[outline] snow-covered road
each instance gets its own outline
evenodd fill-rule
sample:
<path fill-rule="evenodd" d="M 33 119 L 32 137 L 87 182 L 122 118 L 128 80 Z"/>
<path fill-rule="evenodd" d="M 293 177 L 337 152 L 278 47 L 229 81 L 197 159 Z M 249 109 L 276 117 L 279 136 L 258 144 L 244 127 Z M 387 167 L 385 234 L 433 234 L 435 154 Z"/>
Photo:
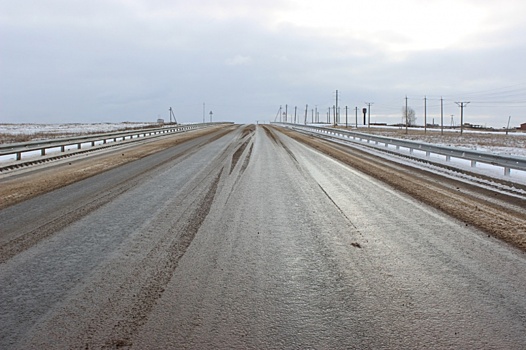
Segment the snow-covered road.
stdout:
<path fill-rule="evenodd" d="M 0 211 L 0 246 L 42 225 L 51 231 L 46 209 L 66 217 L 71 210 L 76 218 L 3 262 L 0 267 L 0 348 L 83 348 L 126 347 L 139 349 L 184 348 L 356 348 L 362 349 L 453 348 L 476 349 L 519 348 L 526 343 L 526 259 L 523 253 L 384 184 L 275 131 L 261 127 L 240 128 L 220 138 L 194 141 L 191 148 L 187 143 Z"/>

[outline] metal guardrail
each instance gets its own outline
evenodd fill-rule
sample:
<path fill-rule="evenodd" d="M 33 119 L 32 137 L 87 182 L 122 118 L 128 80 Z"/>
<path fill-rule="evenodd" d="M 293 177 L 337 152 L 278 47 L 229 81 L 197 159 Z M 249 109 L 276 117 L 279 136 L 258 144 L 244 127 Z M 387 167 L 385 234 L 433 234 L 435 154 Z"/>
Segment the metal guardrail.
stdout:
<path fill-rule="evenodd" d="M 336 128 L 302 125 L 283 123 L 274 123 L 288 128 L 308 131 L 316 133 L 329 135 L 347 140 L 352 141 L 378 149 L 386 148 L 390 146 L 395 146 L 397 152 L 402 148 L 408 149 L 411 155 L 415 150 L 425 152 L 427 157 L 434 154 L 445 156 L 446 161 L 450 161 L 452 157 L 471 161 L 471 167 L 476 167 L 477 162 L 488 164 L 504 168 L 504 175 L 509 176 L 512 169 L 526 171 L 526 158 L 515 156 L 502 156 L 486 152 L 436 145 L 374 135 L 338 129 Z M 383 147 L 379 146 L 381 143 Z"/>
<path fill-rule="evenodd" d="M 45 155 L 47 150 L 60 148 L 60 152 L 65 152 L 67 146 L 75 146 L 80 150 L 84 144 L 90 144 L 92 148 L 98 143 L 106 144 L 110 141 L 114 142 L 134 139 L 155 136 L 161 136 L 162 134 L 182 132 L 201 128 L 214 125 L 229 124 L 234 123 L 219 123 L 206 123 L 179 125 L 168 126 L 156 128 L 142 129 L 127 131 L 113 132 L 82 136 L 25 142 L 21 143 L 5 144 L 0 145 L 0 156 L 7 156 L 15 153 L 17 161 L 22 160 L 22 154 L 29 152 L 40 151 L 42 157 Z"/>

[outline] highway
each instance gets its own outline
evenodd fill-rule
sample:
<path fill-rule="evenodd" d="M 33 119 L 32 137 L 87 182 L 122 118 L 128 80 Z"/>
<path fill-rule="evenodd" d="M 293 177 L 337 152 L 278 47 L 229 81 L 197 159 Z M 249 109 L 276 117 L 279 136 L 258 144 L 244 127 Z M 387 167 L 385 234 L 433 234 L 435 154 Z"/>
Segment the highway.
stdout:
<path fill-rule="evenodd" d="M 522 349 L 526 343 L 526 257 L 525 253 L 382 182 L 266 126 L 244 126 L 193 138 L 167 149 L 0 210 L 0 349 L 84 348 L 183 349 Z"/>

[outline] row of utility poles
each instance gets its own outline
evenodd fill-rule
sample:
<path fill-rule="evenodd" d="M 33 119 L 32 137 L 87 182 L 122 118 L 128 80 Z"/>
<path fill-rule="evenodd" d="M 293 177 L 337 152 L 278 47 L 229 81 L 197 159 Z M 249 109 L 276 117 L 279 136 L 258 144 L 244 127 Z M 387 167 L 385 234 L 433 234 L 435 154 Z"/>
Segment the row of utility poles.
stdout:
<path fill-rule="evenodd" d="M 177 122 L 174 111 L 172 107 L 170 107 L 169 110 L 169 115 L 170 123 L 172 123 L 172 119 L 173 119 L 173 123 L 177 124 Z M 205 103 L 203 103 L 203 112 L 202 110 L 203 116 L 202 115 L 203 120 L 203 123 L 205 123 Z M 212 123 L 213 112 L 211 110 L 209 113 L 209 122 Z"/>
<path fill-rule="evenodd" d="M 288 105 L 286 104 L 284 109 L 280 106 L 275 118 L 275 121 L 283 122 L 285 123 L 290 122 L 295 124 L 300 122 L 297 112 L 298 108 L 295 105 L 293 117 L 291 116 L 289 121 L 289 116 Z M 332 108 L 332 115 L 333 125 L 338 125 L 341 123 L 340 118 L 339 95 L 339 91 L 337 89 L 335 95 L 335 104 Z M 363 124 L 370 126 L 370 113 L 372 102 L 364 102 L 369 108 L 363 108 L 364 117 Z M 311 123 L 324 123 L 320 119 L 320 112 L 318 111 L 318 107 L 316 104 L 315 108 L 311 108 Z M 349 107 L 345 105 L 345 124 L 347 128 L 349 125 Z M 331 107 L 328 107 L 326 118 L 326 123 L 331 125 Z M 305 108 L 303 123 L 308 124 L 308 103 Z M 355 126 L 358 127 L 358 107 L 354 107 L 355 121 Z M 366 120 L 366 114 L 368 111 L 368 120 Z"/>
<path fill-rule="evenodd" d="M 464 108 L 471 102 L 465 101 L 455 102 L 460 108 L 461 121 L 460 122 L 460 134 L 463 135 L 464 123 Z M 409 109 L 408 104 L 408 98 L 406 95 L 405 100 L 405 109 L 404 107 L 405 115 L 405 119 L 406 133 L 407 135 L 409 123 L 408 114 Z M 424 133 L 428 132 L 427 131 L 427 96 L 424 97 Z M 443 103 L 443 99 L 441 96 L 440 101 L 440 108 L 441 130 L 441 134 L 443 134 L 444 126 Z M 453 115 L 450 116 L 453 117 Z"/>
<path fill-rule="evenodd" d="M 294 115 L 293 120 L 288 120 L 289 118 L 288 105 L 285 105 L 285 111 L 281 105 L 275 119 L 276 122 L 279 116 L 279 122 L 288 122 L 299 123 L 300 121 L 297 115 L 297 106 L 294 107 Z M 337 89 L 335 95 L 335 105 L 332 106 L 333 125 L 340 125 L 340 119 L 339 92 Z M 366 107 L 362 108 L 363 116 L 363 125 L 370 127 L 371 106 L 375 102 L 365 102 Z M 464 124 L 464 108 L 471 102 L 467 101 L 461 101 L 459 102 L 455 102 L 460 108 L 461 121 L 460 122 L 460 133 L 463 134 Z M 311 123 L 320 123 L 320 116 L 317 105 L 311 111 Z M 407 134 L 410 123 L 408 117 L 408 98 L 406 95 L 405 100 L 405 120 L 406 132 Z M 427 132 L 427 95 L 424 98 L 424 132 Z M 443 98 L 440 99 L 441 113 L 441 133 L 443 133 L 444 126 L 443 119 Z M 331 107 L 328 107 L 326 123 L 331 125 Z M 348 116 L 348 106 L 345 106 L 345 126 L 349 127 Z M 303 123 L 308 124 L 308 105 L 306 105 Z M 358 107 L 355 107 L 355 127 L 358 127 Z"/>

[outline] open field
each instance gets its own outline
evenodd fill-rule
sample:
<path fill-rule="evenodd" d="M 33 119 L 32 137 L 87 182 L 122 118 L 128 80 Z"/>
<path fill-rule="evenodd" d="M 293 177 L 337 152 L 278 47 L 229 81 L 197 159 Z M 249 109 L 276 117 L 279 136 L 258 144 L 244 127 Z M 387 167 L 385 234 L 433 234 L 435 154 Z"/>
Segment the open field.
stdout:
<path fill-rule="evenodd" d="M 496 154 L 507 155 L 526 156 L 526 133 L 520 132 L 511 132 L 507 135 L 503 132 L 496 132 L 478 131 L 466 130 L 461 136 L 459 130 L 445 130 L 442 135 L 440 129 L 428 129 L 426 133 L 421 127 L 420 129 L 410 128 L 407 134 L 405 128 L 387 128 L 373 127 L 369 128 L 365 127 L 360 127 L 355 131 L 396 138 L 424 142 L 439 145 L 454 147 L 461 147 L 475 150 L 491 152 Z"/>
<path fill-rule="evenodd" d="M 158 127 L 159 123 L 146 123 L 124 122 L 122 123 L 107 123 L 85 124 L 76 123 L 64 124 L 0 124 L 0 144 L 9 143 L 27 142 L 29 141 L 51 139 L 101 133 Z"/>

